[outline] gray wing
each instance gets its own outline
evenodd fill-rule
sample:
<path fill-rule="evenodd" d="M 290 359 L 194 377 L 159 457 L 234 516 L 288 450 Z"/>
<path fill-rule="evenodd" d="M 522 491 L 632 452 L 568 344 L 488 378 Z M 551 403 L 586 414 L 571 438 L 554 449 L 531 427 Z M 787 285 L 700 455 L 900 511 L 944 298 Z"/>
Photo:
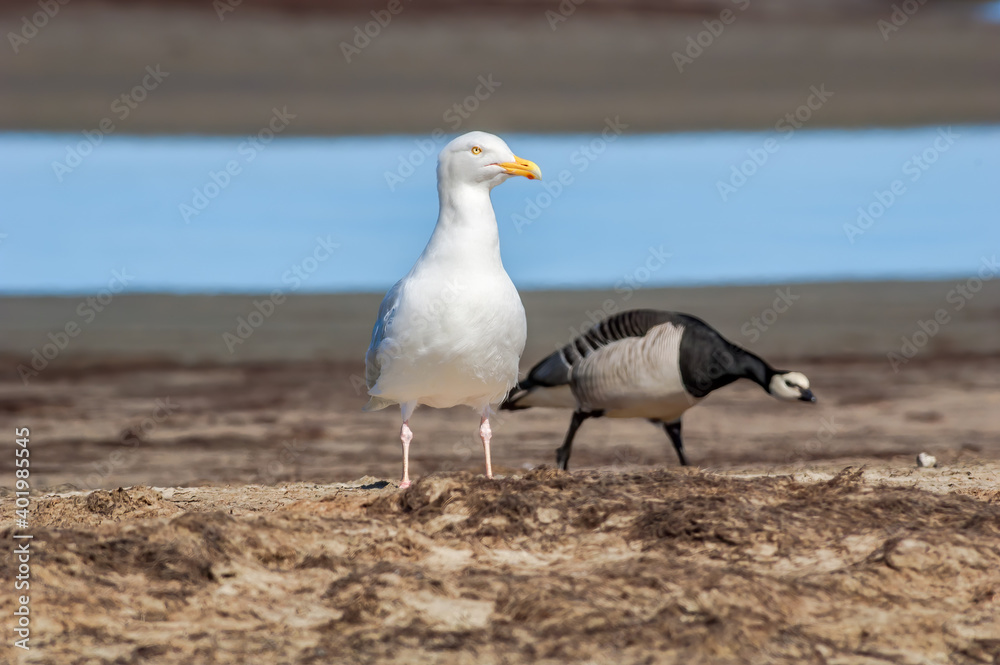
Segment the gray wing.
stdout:
<path fill-rule="evenodd" d="M 623 339 L 642 337 L 652 328 L 666 322 L 682 322 L 686 315 L 668 311 L 642 309 L 626 311 L 606 318 L 562 348 L 552 353 L 533 367 L 526 378 L 517 385 L 501 408 L 508 409 L 526 408 L 532 401 L 528 396 L 535 392 L 570 384 L 574 368 L 584 359 L 598 350 Z"/>
<path fill-rule="evenodd" d="M 684 389 L 678 361 L 680 344 L 684 336 L 685 326 L 669 321 L 652 327 L 643 337 L 626 337 L 603 346 L 590 353 L 573 367 L 572 390 L 580 410 L 587 411 L 609 410 L 622 411 L 635 411 L 634 416 L 648 417 L 671 416 L 681 413 L 693 404 Z M 650 404 L 656 404 L 656 412 L 649 411 Z"/>
<path fill-rule="evenodd" d="M 549 386 L 569 383 L 573 368 L 594 352 L 615 342 L 630 338 L 642 338 L 654 327 L 669 322 L 684 324 L 688 316 L 680 313 L 648 309 L 638 309 L 623 312 L 606 318 L 562 348 L 552 354 L 537 365 L 529 372 L 528 381 L 534 379 L 537 384 Z"/>
<path fill-rule="evenodd" d="M 387 335 L 398 307 L 403 281 L 399 280 L 386 294 L 380 306 L 377 319 L 373 328 L 370 344 L 365 356 L 366 370 L 366 384 L 369 390 L 377 383 L 381 370 L 381 365 L 378 358 L 378 351 L 381 344 Z M 382 409 L 395 403 L 372 395 L 370 400 L 364 408 L 365 412 Z"/>
<path fill-rule="evenodd" d="M 595 351 L 610 344 L 627 338 L 644 337 L 652 328 L 668 322 L 680 325 L 687 325 L 694 317 L 676 312 L 647 309 L 637 309 L 623 312 L 609 317 L 595 325 L 561 350 L 573 366 Z"/>

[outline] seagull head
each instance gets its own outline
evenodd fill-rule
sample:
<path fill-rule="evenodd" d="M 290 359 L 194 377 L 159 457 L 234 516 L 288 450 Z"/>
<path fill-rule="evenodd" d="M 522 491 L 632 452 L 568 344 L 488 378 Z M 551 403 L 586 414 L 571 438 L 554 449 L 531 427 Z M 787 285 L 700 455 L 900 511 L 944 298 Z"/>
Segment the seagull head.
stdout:
<path fill-rule="evenodd" d="M 445 146 L 439 155 L 438 174 L 439 182 L 443 184 L 459 184 L 480 185 L 491 189 L 513 176 L 523 176 L 529 179 L 541 179 L 541 171 L 534 162 L 517 157 L 502 139 L 489 133 L 474 131 L 457 137 Z"/>
<path fill-rule="evenodd" d="M 816 398 L 810 390 L 810 382 L 803 373 L 793 372 L 776 372 L 770 380 L 768 392 L 781 400 L 815 402 Z"/>

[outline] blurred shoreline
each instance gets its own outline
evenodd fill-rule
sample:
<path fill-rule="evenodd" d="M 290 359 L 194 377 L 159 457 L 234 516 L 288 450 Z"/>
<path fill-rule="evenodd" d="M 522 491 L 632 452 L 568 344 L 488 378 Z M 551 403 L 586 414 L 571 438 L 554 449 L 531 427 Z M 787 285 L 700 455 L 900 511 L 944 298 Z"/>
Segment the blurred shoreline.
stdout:
<path fill-rule="evenodd" d="M 550 13 L 561 5 L 521 3 L 454 12 L 417 11 L 405 3 L 397 16 L 363 36 L 371 12 L 269 12 L 246 2 L 219 16 L 211 3 L 118 5 L 70 3 L 34 31 L 24 25 L 26 5 L 8 5 L 0 23 L 4 33 L 26 34 L 0 61 L 0 130 L 95 131 L 105 117 L 114 119 L 116 133 L 240 134 L 258 132 L 276 107 L 295 116 L 286 132 L 296 135 L 414 133 L 482 128 L 497 132 L 597 132 L 608 118 L 620 117 L 632 133 L 715 129 L 768 129 L 806 104 L 813 88 L 829 90 L 833 96 L 805 122 L 809 128 L 990 123 L 1000 117 L 1000 89 L 995 84 L 995 65 L 1000 59 L 1000 26 L 978 21 L 963 3 L 927 4 L 892 26 L 891 3 L 852 3 L 833 11 L 829 5 L 770 2 L 742 13 L 740 3 L 691 3 L 681 12 L 615 12 L 587 2 L 554 22 Z M 166 74 L 155 81 L 146 75 L 150 67 Z M 719 23 L 723 11 L 733 12 L 729 23 Z M 482 78 L 496 82 L 484 89 Z"/>
<path fill-rule="evenodd" d="M 682 311 L 704 318 L 732 341 L 774 361 L 874 358 L 886 364 L 889 352 L 900 354 L 905 340 L 916 341 L 916 358 L 1000 355 L 1000 286 L 989 280 L 967 298 L 958 294 L 968 279 L 927 282 L 862 282 L 640 289 L 625 291 L 522 291 L 530 333 L 521 365 L 528 367 L 597 321 L 621 310 L 646 307 Z M 57 377 L 61 372 L 102 365 L 230 364 L 316 361 L 361 366 L 382 293 L 290 294 L 275 305 L 266 295 L 178 295 L 129 293 L 113 296 L 103 305 L 92 296 L 7 296 L 0 298 L 0 364 L 15 377 L 18 365 L 30 365 L 36 353 L 49 355 L 39 377 Z M 933 323 L 942 309 L 947 316 L 944 324 Z"/>

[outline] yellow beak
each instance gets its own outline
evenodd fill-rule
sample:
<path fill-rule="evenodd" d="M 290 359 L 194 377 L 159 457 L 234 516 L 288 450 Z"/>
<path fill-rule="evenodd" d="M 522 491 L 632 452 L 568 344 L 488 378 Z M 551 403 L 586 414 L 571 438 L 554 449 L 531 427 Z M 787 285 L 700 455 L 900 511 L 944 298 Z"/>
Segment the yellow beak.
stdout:
<path fill-rule="evenodd" d="M 499 163 L 498 166 L 502 167 L 508 175 L 523 176 L 529 179 L 541 179 L 542 175 L 539 167 L 534 162 L 520 158 L 515 156 L 514 161 L 510 162 Z"/>

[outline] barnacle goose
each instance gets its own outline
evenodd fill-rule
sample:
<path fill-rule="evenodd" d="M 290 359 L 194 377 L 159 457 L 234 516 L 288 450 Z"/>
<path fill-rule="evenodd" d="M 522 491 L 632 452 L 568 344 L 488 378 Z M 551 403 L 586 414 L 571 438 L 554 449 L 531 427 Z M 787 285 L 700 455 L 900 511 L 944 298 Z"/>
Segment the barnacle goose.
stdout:
<path fill-rule="evenodd" d="M 782 400 L 816 402 L 808 378 L 800 372 L 777 370 L 756 355 L 730 342 L 705 322 L 689 314 L 638 308 L 609 317 L 535 365 L 501 405 L 500 409 L 517 410 L 538 406 L 575 408 L 563 445 L 557 451 L 557 465 L 567 470 L 574 435 L 583 422 L 592 417 L 644 418 L 663 428 L 671 440 L 682 465 L 687 465 L 681 434 L 681 416 L 713 391 L 742 378 L 755 382 L 771 395 Z"/>

